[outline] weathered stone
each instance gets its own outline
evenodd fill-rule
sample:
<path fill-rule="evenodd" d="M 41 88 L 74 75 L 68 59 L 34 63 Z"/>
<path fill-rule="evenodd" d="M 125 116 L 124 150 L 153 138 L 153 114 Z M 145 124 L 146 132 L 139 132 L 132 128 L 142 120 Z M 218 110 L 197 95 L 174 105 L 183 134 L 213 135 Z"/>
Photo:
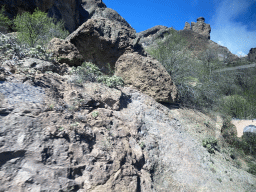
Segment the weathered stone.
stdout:
<path fill-rule="evenodd" d="M 82 6 L 89 14 L 88 18 L 91 18 L 95 11 L 99 8 L 106 8 L 106 5 L 101 1 L 103 0 L 82 0 L 82 4 L 81 4 Z"/>
<path fill-rule="evenodd" d="M 139 53 L 133 52 L 135 53 L 128 53 L 121 56 L 116 63 L 116 71 L 115 75 L 122 77 L 126 85 L 131 85 L 133 86 L 142 92 L 154 98 L 156 101 L 161 102 L 174 103 L 177 99 L 177 91 L 176 87 L 172 81 L 170 76 L 164 67 L 155 59 L 149 56 L 147 57 L 137 54 Z"/>
<path fill-rule="evenodd" d="M 191 30 L 204 36 L 208 38 L 209 39 L 210 39 L 210 35 L 211 29 L 210 25 L 205 23 L 205 19 L 202 17 L 200 17 L 198 18 L 196 24 L 195 22 L 191 22 L 191 28 L 188 22 L 185 23 L 185 25 L 184 29 L 187 30 Z"/>
<path fill-rule="evenodd" d="M 56 58 L 59 63 L 65 63 L 71 66 L 80 66 L 84 59 L 83 58 L 83 57 L 74 45 L 68 41 L 56 38 L 53 38 L 50 42 L 48 46 L 48 51 L 52 52 L 54 57 Z"/>
<path fill-rule="evenodd" d="M 136 36 L 139 40 L 139 43 L 144 47 L 146 47 L 152 44 L 153 44 L 156 39 L 165 35 L 166 33 L 167 35 L 169 31 L 167 27 L 159 25 L 156 26 L 149 29 L 136 34 Z"/>
<path fill-rule="evenodd" d="M 96 19 L 90 19 L 82 25 L 74 32 L 65 39 L 75 45 L 78 50 L 85 59 L 86 61 L 91 62 L 97 65 L 103 72 L 107 73 L 108 71 L 107 66 L 106 68 L 108 62 L 113 70 L 114 65 L 117 60 L 123 53 L 128 52 L 132 52 L 133 48 L 132 43 L 135 38 L 135 30 L 122 24 L 121 22 L 112 21 L 108 19 L 100 17 Z"/>
<path fill-rule="evenodd" d="M 189 23 L 187 22 L 185 22 L 185 25 L 184 30 L 191 30 L 191 27 Z"/>
<path fill-rule="evenodd" d="M 230 154 L 222 153 L 217 153 L 211 156 L 201 144 L 202 139 L 215 133 L 214 127 L 216 123 L 213 119 L 197 111 L 186 109 L 170 109 L 156 102 L 153 98 L 142 93 L 131 87 L 124 87 L 117 90 L 98 83 L 87 83 L 82 86 L 77 86 L 67 83 L 67 78 L 54 74 L 34 74 L 32 78 L 28 78 L 24 75 L 13 74 L 13 76 L 0 84 L 0 189 L 7 192 L 18 191 L 89 191 L 93 192 L 102 191 L 139 191 L 143 192 L 164 191 L 189 191 L 194 192 L 200 189 L 211 192 L 216 191 L 255 191 L 255 177 L 242 169 L 238 169 L 231 164 Z M 233 179 L 235 183 L 230 181 L 230 174 Z M 215 178 L 220 178 L 221 182 Z"/>
<path fill-rule="evenodd" d="M 127 27 L 132 29 L 132 28 L 128 22 L 114 10 L 110 8 L 99 8 L 97 9 L 96 9 L 92 17 L 91 18 L 91 19 L 95 19 L 102 18 L 102 17 L 108 19 L 113 22 L 118 22 Z"/>
<path fill-rule="evenodd" d="M 33 68 L 33 69 L 41 71 L 43 73 L 47 71 L 54 71 L 56 70 L 56 66 L 52 63 L 47 61 L 39 60 L 41 59 L 31 58 L 26 58 L 23 62 L 21 67 L 28 68 Z"/>
<path fill-rule="evenodd" d="M 248 54 L 248 60 L 252 62 L 256 62 L 256 48 L 251 48 Z"/>

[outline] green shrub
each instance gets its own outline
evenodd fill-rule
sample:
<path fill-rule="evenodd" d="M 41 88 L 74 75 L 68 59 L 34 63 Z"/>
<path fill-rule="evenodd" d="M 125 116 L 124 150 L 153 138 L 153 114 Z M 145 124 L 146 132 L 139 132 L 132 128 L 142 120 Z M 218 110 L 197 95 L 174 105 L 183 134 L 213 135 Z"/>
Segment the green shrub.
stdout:
<path fill-rule="evenodd" d="M 9 29 L 12 23 L 12 22 L 8 17 L 4 15 L 5 10 L 5 6 L 2 6 L 1 10 L 0 11 L 0 31 L 7 32 L 8 32 Z"/>
<path fill-rule="evenodd" d="M 124 83 L 121 77 L 118 77 L 114 75 L 112 77 L 104 76 L 99 76 L 97 79 L 98 82 L 101 82 L 108 86 L 108 87 L 113 88 L 117 87 L 118 86 L 123 86 L 124 84 Z"/>
<path fill-rule="evenodd" d="M 124 84 L 124 83 L 121 77 L 118 77 L 114 75 L 112 76 L 108 76 L 103 74 L 97 66 L 90 62 L 85 62 L 80 66 L 76 67 L 72 67 L 71 73 L 76 75 L 77 77 L 75 81 L 76 83 L 81 84 L 85 83 L 86 81 L 103 83 L 109 87 L 114 88 L 118 86 L 123 86 Z"/>
<path fill-rule="evenodd" d="M 203 147 L 207 148 L 208 152 L 211 153 L 216 153 L 213 151 L 218 150 L 220 149 L 218 149 L 217 140 L 214 138 L 211 137 L 207 138 L 202 141 Z"/>
<path fill-rule="evenodd" d="M 243 144 L 244 150 L 245 151 L 248 153 L 248 151 L 250 155 L 256 155 L 256 133 L 246 132 L 245 132 L 242 137 L 243 142 L 244 140 L 244 146 Z"/>
<path fill-rule="evenodd" d="M 80 66 L 76 67 L 72 67 L 71 74 L 73 74 L 77 76 L 77 79 L 75 81 L 76 83 L 81 84 L 85 83 L 87 81 L 93 82 L 97 81 L 97 76 L 102 75 L 102 74 L 97 66 L 90 62 L 85 62 Z"/>
<path fill-rule="evenodd" d="M 15 19 L 14 18 L 14 23 L 15 29 L 19 32 L 18 35 L 18 40 L 22 43 L 27 43 L 29 46 L 34 47 L 39 44 L 41 45 L 45 45 L 54 37 L 61 38 L 65 38 L 69 33 L 64 28 L 64 22 L 62 21 L 58 22 L 54 19 L 47 16 L 47 13 L 45 13 L 36 8 L 33 14 L 28 13 L 30 12 L 25 12 L 21 15 L 17 15 Z"/>
<path fill-rule="evenodd" d="M 99 114 L 99 112 L 97 111 L 93 111 L 91 114 L 93 118 L 96 118 Z"/>
<path fill-rule="evenodd" d="M 222 98 L 221 105 L 220 104 L 223 113 L 231 115 L 232 117 L 239 118 L 243 118 L 247 116 L 247 110 L 248 104 L 245 98 L 239 95 L 232 95 L 230 96 L 226 96 Z"/>
<path fill-rule="evenodd" d="M 248 171 L 250 173 L 254 175 L 256 175 L 256 164 L 254 163 L 248 163 L 249 168 Z"/>

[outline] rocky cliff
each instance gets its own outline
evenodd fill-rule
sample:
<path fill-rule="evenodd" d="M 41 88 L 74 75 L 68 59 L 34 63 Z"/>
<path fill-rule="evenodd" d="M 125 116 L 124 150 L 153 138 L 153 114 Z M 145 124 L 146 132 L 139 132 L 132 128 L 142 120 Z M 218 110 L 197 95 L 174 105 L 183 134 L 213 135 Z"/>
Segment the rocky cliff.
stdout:
<path fill-rule="evenodd" d="M 256 48 L 251 48 L 248 54 L 248 60 L 252 62 L 256 62 Z"/>
<path fill-rule="evenodd" d="M 82 192 L 89 191 L 93 192 L 100 191 L 140 191 L 144 192 L 165 191 L 255 191 L 256 177 L 241 169 L 235 167 L 236 163 L 230 156 L 230 152 L 221 147 L 225 144 L 221 135 L 221 122 L 219 118 L 215 120 L 199 112 L 186 109 L 177 109 L 157 103 L 153 98 L 130 87 L 124 87 L 110 88 L 102 84 L 89 82 L 79 86 L 69 81 L 70 75 L 63 75 L 55 64 L 31 58 L 30 60 L 25 59 L 10 72 L 7 67 L 1 67 L 0 72 L 1 79 L 0 84 L 1 103 L 0 110 L 0 190 L 5 192 L 22 191 L 31 191 L 35 192 L 44 191 L 77 191 Z M 202 145 L 202 139 L 210 136 L 220 139 L 214 154 L 210 154 Z M 48 71 L 55 71 L 53 74 Z"/>
<path fill-rule="evenodd" d="M 160 36 L 167 32 L 166 27 L 159 26 L 145 32 L 138 36 L 135 31 L 118 13 L 108 8 L 100 1 L 82 1 L 81 5 L 91 18 L 87 20 L 64 40 L 55 38 L 49 44 L 48 48 L 58 60 L 34 58 L 28 55 L 23 55 L 8 57 L 1 54 L 0 61 L 0 191 L 10 192 L 17 191 L 50 192 L 61 191 L 88 192 L 111 191 L 115 192 L 124 191 L 148 192 L 163 191 L 256 191 L 256 177 L 242 169 L 238 169 L 236 162 L 232 157 L 221 134 L 222 120 L 220 116 L 214 115 L 210 117 L 198 111 L 194 110 L 177 108 L 175 104 L 177 97 L 177 90 L 175 84 L 163 66 L 155 59 L 145 53 L 141 40 L 152 37 L 156 34 Z M 82 76 L 72 73 L 73 68 L 90 61 L 95 62 L 94 71 L 97 65 L 103 73 L 110 74 L 106 67 L 108 61 L 111 68 L 115 70 L 115 75 L 123 78 L 124 86 L 109 87 L 105 84 L 88 80 L 91 73 Z M 211 154 L 202 144 L 202 140 L 211 136 L 219 140 L 214 150 Z M 15 37 L 4 36 L 3 40 L 15 47 Z M 76 78 L 83 78 L 88 79 L 76 84 Z M 207 38 L 199 34 L 199 38 Z M 12 1 L 17 3 L 25 1 Z"/>
<path fill-rule="evenodd" d="M 191 27 L 190 25 L 187 21 L 185 24 L 184 30 L 191 30 L 204 36 L 208 38 L 209 39 L 210 39 L 210 35 L 211 29 L 210 25 L 205 23 L 205 19 L 203 17 L 199 17 L 198 19 L 197 17 L 197 22 L 195 23 L 196 22 L 191 22 Z"/>

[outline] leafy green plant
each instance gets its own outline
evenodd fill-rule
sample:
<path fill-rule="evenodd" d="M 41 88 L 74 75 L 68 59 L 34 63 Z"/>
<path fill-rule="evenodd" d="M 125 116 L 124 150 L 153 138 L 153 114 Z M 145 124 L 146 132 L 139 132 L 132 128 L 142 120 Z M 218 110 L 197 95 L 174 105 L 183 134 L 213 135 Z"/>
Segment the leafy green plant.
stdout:
<path fill-rule="evenodd" d="M 98 82 L 101 82 L 107 85 L 108 87 L 113 88 L 119 86 L 123 86 L 124 84 L 124 82 L 122 78 L 114 75 L 112 77 L 104 76 L 99 76 L 97 79 Z"/>
<path fill-rule="evenodd" d="M 91 114 L 93 118 L 96 118 L 99 114 L 99 112 L 97 111 L 93 111 Z"/>
<path fill-rule="evenodd" d="M 42 45 L 46 45 L 53 37 L 64 38 L 69 34 L 64 28 L 64 22 L 62 21 L 58 22 L 54 19 L 47 16 L 47 13 L 45 13 L 36 8 L 33 14 L 31 14 L 28 12 L 24 12 L 23 14 L 17 15 L 15 19 L 14 18 L 14 23 L 15 29 L 19 32 L 18 35 L 18 40 L 23 43 L 27 43 L 29 46 L 34 47 L 39 44 Z"/>
<path fill-rule="evenodd" d="M 256 175 L 256 164 L 254 163 L 248 163 L 249 168 L 248 171 L 250 173 L 254 175 Z"/>
<path fill-rule="evenodd" d="M 144 149 L 146 146 L 144 142 L 140 142 L 140 144 L 139 144 L 142 149 Z"/>
<path fill-rule="evenodd" d="M 8 30 L 10 27 L 12 23 L 12 22 L 7 16 L 6 17 L 4 13 L 5 11 L 5 6 L 2 6 L 1 10 L 0 11 L 0 30 L 4 32 L 8 32 Z"/>
<path fill-rule="evenodd" d="M 202 141 L 203 147 L 207 148 L 208 152 L 211 153 L 215 153 L 215 150 L 218 150 L 217 146 L 218 146 L 217 144 L 217 140 L 214 138 L 210 137 L 208 138 L 207 138 Z"/>
<path fill-rule="evenodd" d="M 50 110 L 53 110 L 54 108 L 54 104 L 50 104 L 52 105 L 49 105 Z"/>
<path fill-rule="evenodd" d="M 86 82 L 87 81 L 95 82 L 96 81 L 100 83 L 102 83 L 112 88 L 112 87 L 123 86 L 124 84 L 124 82 L 121 77 L 118 77 L 114 75 L 112 76 L 108 76 L 103 74 L 97 66 L 90 62 L 85 62 L 80 66 L 76 67 L 72 67 L 71 74 L 75 75 L 77 77 L 74 81 L 79 84 L 82 84 Z"/>

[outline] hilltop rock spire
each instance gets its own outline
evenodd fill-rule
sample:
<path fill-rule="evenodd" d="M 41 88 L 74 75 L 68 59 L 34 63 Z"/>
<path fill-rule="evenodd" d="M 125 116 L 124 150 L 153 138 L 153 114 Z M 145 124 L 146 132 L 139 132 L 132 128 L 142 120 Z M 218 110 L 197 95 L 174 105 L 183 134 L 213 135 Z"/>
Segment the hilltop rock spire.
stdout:
<path fill-rule="evenodd" d="M 209 39 L 210 39 L 210 35 L 211 29 L 210 25 L 205 23 L 205 18 L 203 17 L 199 17 L 198 19 L 197 17 L 197 22 L 195 23 L 196 22 L 191 22 L 191 27 L 190 25 L 187 21 L 185 24 L 184 30 L 191 30 L 195 32 L 205 36 Z"/>

